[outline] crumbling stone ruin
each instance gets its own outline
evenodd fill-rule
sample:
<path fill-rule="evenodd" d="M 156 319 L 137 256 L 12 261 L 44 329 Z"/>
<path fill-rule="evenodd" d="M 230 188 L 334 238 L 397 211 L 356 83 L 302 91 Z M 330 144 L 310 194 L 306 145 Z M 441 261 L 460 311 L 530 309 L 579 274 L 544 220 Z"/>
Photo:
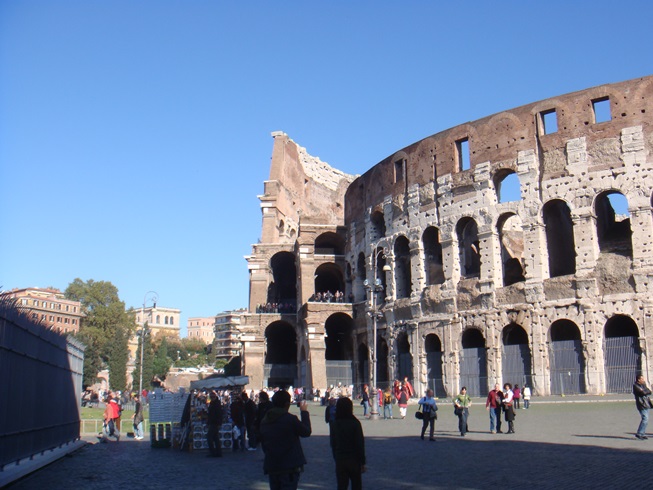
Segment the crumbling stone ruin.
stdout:
<path fill-rule="evenodd" d="M 284 133 L 275 133 L 270 176 L 260 197 L 263 216 L 262 237 L 247 259 L 250 273 L 250 311 L 241 321 L 245 371 L 253 387 L 290 385 L 323 390 L 333 384 L 361 386 L 371 382 L 381 387 L 407 376 L 421 393 L 428 385 L 440 396 L 455 394 L 464 384 L 472 395 L 483 396 L 497 381 L 531 385 L 537 394 L 629 392 L 636 372 L 653 375 L 647 350 L 653 339 L 653 239 L 652 110 L 653 76 L 554 97 L 451 128 L 399 150 L 358 177 L 349 176 L 310 156 Z"/>

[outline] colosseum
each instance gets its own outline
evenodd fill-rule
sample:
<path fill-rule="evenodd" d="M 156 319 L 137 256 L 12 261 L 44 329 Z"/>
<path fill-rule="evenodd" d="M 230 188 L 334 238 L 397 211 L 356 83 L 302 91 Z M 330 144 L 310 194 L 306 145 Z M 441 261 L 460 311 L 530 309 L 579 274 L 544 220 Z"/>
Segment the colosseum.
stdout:
<path fill-rule="evenodd" d="M 243 365 L 252 387 L 290 385 L 323 390 L 331 384 L 384 386 L 396 379 L 410 378 L 419 394 L 429 386 L 441 397 L 454 395 L 464 385 L 473 396 L 483 396 L 497 381 L 531 385 L 535 395 L 630 392 L 636 372 L 652 378 L 647 349 L 653 345 L 653 176 L 651 172 L 653 76 L 586 89 L 537 102 L 444 130 L 397 151 L 359 176 L 346 175 L 311 155 L 282 132 L 274 132 L 271 168 L 261 199 L 262 233 L 247 259 L 250 276 L 249 312 L 242 318 Z"/>

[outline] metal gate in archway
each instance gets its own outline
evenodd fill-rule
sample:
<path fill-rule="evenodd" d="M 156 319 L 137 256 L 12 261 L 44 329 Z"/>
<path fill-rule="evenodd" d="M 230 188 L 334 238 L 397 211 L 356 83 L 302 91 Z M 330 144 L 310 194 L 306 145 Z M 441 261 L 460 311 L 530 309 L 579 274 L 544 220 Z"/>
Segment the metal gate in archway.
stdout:
<path fill-rule="evenodd" d="M 487 365 L 486 350 L 483 346 L 478 348 L 470 348 L 462 349 L 460 355 L 460 387 L 466 386 L 467 390 L 467 394 L 473 397 L 486 396 L 488 392 L 487 387 Z"/>
<path fill-rule="evenodd" d="M 353 384 L 354 374 L 353 361 L 349 360 L 326 360 L 326 368 L 327 384 L 330 385 L 337 386 L 339 382 L 344 386 L 349 386 Z"/>
<path fill-rule="evenodd" d="M 532 369 L 531 353 L 528 344 L 515 344 L 511 345 L 504 345 L 502 355 L 502 383 L 509 383 L 514 386 L 516 384 L 523 386 L 526 384 L 532 385 L 531 373 Z"/>
<path fill-rule="evenodd" d="M 433 390 L 436 397 L 443 398 L 447 396 L 443 381 L 443 374 L 442 363 L 443 353 L 438 351 L 436 352 L 428 352 L 426 356 L 427 361 L 428 383 L 428 387 Z"/>
<path fill-rule="evenodd" d="M 613 337 L 605 339 L 605 347 L 604 351 L 605 361 L 606 392 L 611 393 L 631 393 L 636 374 L 641 373 L 641 351 L 637 337 L 631 336 L 625 337 Z"/>
<path fill-rule="evenodd" d="M 556 395 L 581 394 L 586 392 L 584 375 L 585 376 L 584 370 L 585 364 L 582 349 L 582 344 L 580 340 L 563 340 L 551 342 L 551 360 L 550 364 L 551 388 L 551 394 Z"/>

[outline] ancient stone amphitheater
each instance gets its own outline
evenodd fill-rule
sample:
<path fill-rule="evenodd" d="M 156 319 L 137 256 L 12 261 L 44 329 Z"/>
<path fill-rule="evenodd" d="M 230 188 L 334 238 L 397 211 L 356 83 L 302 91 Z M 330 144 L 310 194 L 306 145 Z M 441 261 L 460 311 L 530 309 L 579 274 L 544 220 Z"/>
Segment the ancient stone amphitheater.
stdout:
<path fill-rule="evenodd" d="M 330 385 L 386 384 L 408 376 L 419 392 L 430 386 L 439 396 L 452 395 L 465 385 L 472 395 L 482 396 L 496 383 L 530 384 L 536 394 L 612 393 L 630 391 L 636 372 L 653 375 L 647 354 L 653 341 L 653 301 L 652 127 L 653 76 L 554 97 L 448 129 L 403 148 L 356 178 L 338 171 L 312 156 L 282 132 L 275 132 L 270 174 L 261 201 L 263 233 L 247 258 L 250 275 L 250 306 L 241 323 L 244 368 L 252 387 L 290 385 L 323 390 Z"/>

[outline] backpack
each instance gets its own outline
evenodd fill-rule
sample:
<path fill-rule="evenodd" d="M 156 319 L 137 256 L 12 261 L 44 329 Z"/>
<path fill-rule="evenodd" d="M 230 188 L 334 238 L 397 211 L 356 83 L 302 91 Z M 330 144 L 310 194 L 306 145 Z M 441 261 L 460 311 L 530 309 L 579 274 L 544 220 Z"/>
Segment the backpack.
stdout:
<path fill-rule="evenodd" d="M 390 405 L 392 402 L 392 398 L 391 394 L 387 393 L 385 393 L 383 399 L 384 406 L 385 405 Z"/>

